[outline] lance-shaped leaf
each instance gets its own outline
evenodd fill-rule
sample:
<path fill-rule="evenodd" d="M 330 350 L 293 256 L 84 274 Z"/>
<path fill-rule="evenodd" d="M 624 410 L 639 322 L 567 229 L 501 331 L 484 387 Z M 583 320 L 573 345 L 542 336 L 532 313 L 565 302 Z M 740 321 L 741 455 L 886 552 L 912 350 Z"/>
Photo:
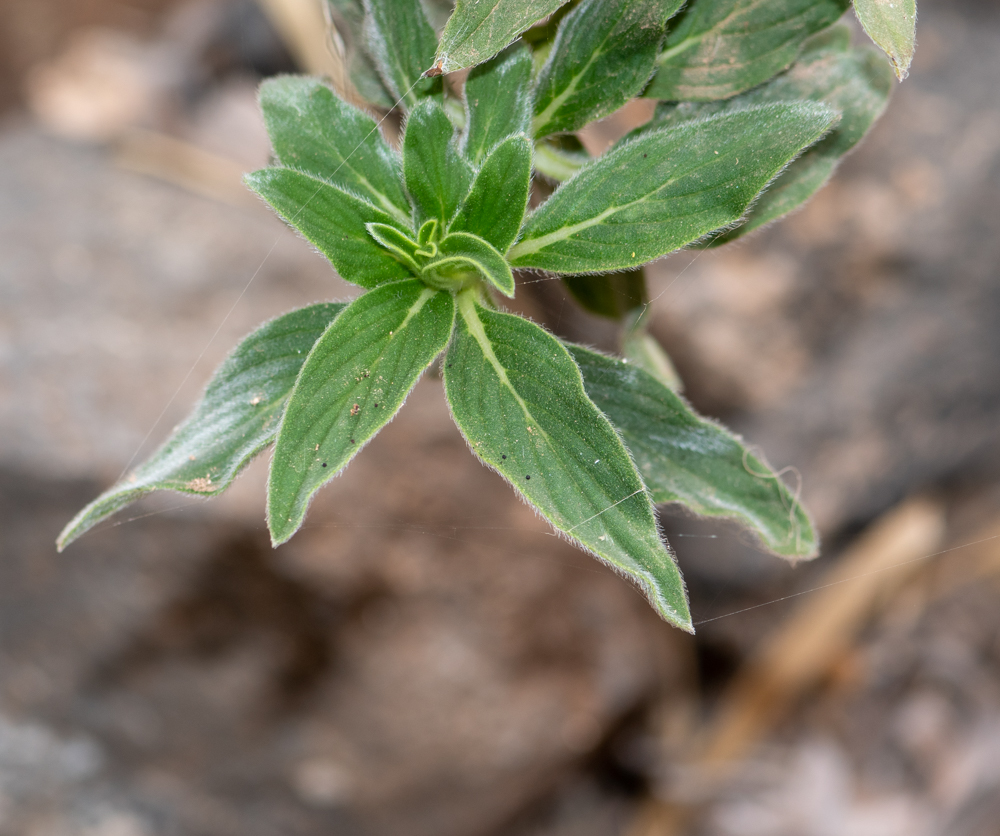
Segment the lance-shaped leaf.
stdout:
<path fill-rule="evenodd" d="M 445 360 L 444 382 L 453 417 L 476 455 L 506 478 L 555 528 L 639 584 L 661 616 L 680 627 L 691 631 L 690 615 L 679 570 L 659 537 L 653 507 L 626 449 L 608 421 L 587 396 L 577 367 L 563 345 L 543 329 L 518 316 L 491 311 L 476 303 L 473 291 L 459 294 L 459 320 Z"/>
<path fill-rule="evenodd" d="M 285 404 L 306 356 L 337 314 L 347 306 L 336 303 L 319 303 L 284 315 L 266 323 L 243 340 L 217 370 L 192 414 L 156 453 L 126 478 L 89 504 L 64 528 L 56 544 L 60 551 L 88 530 L 146 494 L 158 490 L 171 490 L 203 496 L 217 495 L 227 488 L 242 468 L 274 439 Z"/>
<path fill-rule="evenodd" d="M 435 284 L 437 277 L 444 277 L 446 285 L 448 275 L 460 275 L 471 270 L 477 272 L 493 286 L 507 297 L 514 297 L 515 282 L 509 265 L 501 253 L 485 240 L 474 235 L 461 232 L 454 232 L 446 236 L 438 245 L 437 256 L 426 264 L 422 274 L 431 284 Z"/>
<path fill-rule="evenodd" d="M 880 47 L 891 60 L 898 78 L 902 80 L 906 77 L 913 57 L 915 46 L 916 0 L 854 0 L 855 12 L 865 31 L 876 45 Z"/>
<path fill-rule="evenodd" d="M 635 267 L 659 257 L 739 219 L 762 188 L 805 147 L 818 140 L 837 118 L 836 112 L 824 105 L 805 102 L 765 105 L 645 134 L 627 141 L 584 168 L 558 188 L 549 199 L 527 219 L 521 240 L 507 254 L 513 267 L 538 268 L 560 273 L 600 272 Z"/>
<path fill-rule="evenodd" d="M 268 495 L 268 522 L 274 544 L 285 542 L 299 528 L 312 495 L 349 462 L 359 449 L 393 417 L 422 373 L 447 344 L 454 318 L 455 300 L 450 294 L 431 289 L 416 279 L 383 286 L 354 300 L 317 340 L 296 381 L 278 432 L 270 473 Z"/>
<path fill-rule="evenodd" d="M 621 433 L 656 503 L 680 503 L 698 515 L 733 518 L 753 530 L 768 549 L 783 557 L 797 559 L 816 556 L 819 539 L 805 510 L 781 479 L 727 430 L 696 415 L 680 397 L 645 371 L 620 360 L 615 360 L 577 346 L 568 346 L 582 373 L 587 393 Z"/>
<path fill-rule="evenodd" d="M 463 153 L 477 167 L 489 151 L 503 139 L 514 134 L 527 133 L 530 129 L 532 110 L 532 53 L 522 42 L 517 42 L 489 61 L 475 68 L 470 72 L 465 85 L 466 128 L 462 143 Z"/>
<path fill-rule="evenodd" d="M 563 5 L 567 0 L 457 0 L 455 10 L 443 31 L 434 63 L 434 70 L 437 74 L 451 72 L 485 62 L 509 45 L 519 35 L 531 26 Z"/>
<path fill-rule="evenodd" d="M 697 104 L 691 103 L 659 105 L 651 127 L 670 126 L 716 114 L 768 102 L 805 99 L 827 103 L 841 112 L 841 118 L 827 136 L 796 159 L 755 202 L 744 222 L 714 239 L 712 243 L 723 243 L 741 236 L 798 207 L 828 180 L 841 157 L 859 142 L 886 107 L 892 84 L 892 70 L 884 57 L 871 48 L 850 49 L 850 30 L 845 26 L 836 26 L 815 37 L 804 47 L 802 56 L 788 71 L 762 86 L 726 102 Z"/>
<path fill-rule="evenodd" d="M 266 80 L 260 87 L 260 101 L 266 125 L 276 155 L 283 166 L 298 169 L 362 197 L 394 217 L 398 223 L 409 225 L 410 208 L 401 184 L 401 164 L 398 156 L 386 143 L 373 120 L 361 111 L 342 101 L 325 85 L 315 79 L 293 76 L 282 76 Z"/>
<path fill-rule="evenodd" d="M 423 97 L 440 94 L 443 81 L 432 78 L 420 78 L 433 60 L 437 43 L 436 35 L 425 14 L 420 0 L 365 0 L 365 24 L 369 51 L 372 56 L 386 86 L 392 95 L 394 103 L 402 99 L 405 107 L 411 109 Z"/>
<path fill-rule="evenodd" d="M 374 287 L 385 282 L 408 277 L 409 271 L 392 253 L 380 246 L 370 237 L 365 225 L 369 223 L 393 224 L 393 217 L 364 200 L 309 174 L 286 168 L 268 168 L 246 175 L 245 181 L 249 187 L 262 197 L 288 222 L 328 258 L 343 279 L 366 288 Z"/>
<path fill-rule="evenodd" d="M 407 119 L 403 144 L 403 164 L 406 187 L 418 212 L 419 220 L 437 219 L 443 227 L 447 225 L 468 193 L 473 177 L 473 168 L 458 150 L 454 135 L 454 128 L 441 106 L 433 101 L 425 100 L 413 109 Z"/>
<path fill-rule="evenodd" d="M 575 131 L 590 121 L 607 115 L 641 92 L 652 74 L 667 20 L 680 8 L 682 0 L 583 0 L 562 22 L 548 59 L 542 70 L 536 87 L 533 135 L 537 138 L 553 133 Z"/>
<path fill-rule="evenodd" d="M 334 39 L 338 42 L 338 51 L 342 56 L 347 66 L 349 79 L 360 96 L 367 101 L 380 107 L 389 108 L 395 103 L 385 87 L 368 50 L 364 33 L 364 10 L 362 0 L 324 0 L 336 33 Z"/>
<path fill-rule="evenodd" d="M 657 72 L 644 95 L 665 100 L 700 101 L 724 99 L 749 89 L 767 80 L 790 65 L 796 57 L 804 40 L 814 33 L 834 23 L 848 7 L 850 0 L 693 0 L 668 33 L 664 48 L 657 60 Z"/>
<path fill-rule="evenodd" d="M 501 253 L 505 253 L 517 238 L 527 207 L 531 184 L 532 144 L 525 135 L 510 136 L 494 148 L 483 163 L 474 180 L 469 194 L 450 227 L 452 232 L 469 232 L 486 240 Z"/>

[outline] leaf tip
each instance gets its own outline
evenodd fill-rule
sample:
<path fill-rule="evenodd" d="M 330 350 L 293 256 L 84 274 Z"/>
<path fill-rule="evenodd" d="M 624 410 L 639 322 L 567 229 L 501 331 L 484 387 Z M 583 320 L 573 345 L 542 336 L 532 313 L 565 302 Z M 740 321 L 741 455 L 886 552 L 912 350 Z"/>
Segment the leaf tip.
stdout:
<path fill-rule="evenodd" d="M 421 78 L 435 78 L 441 76 L 444 72 L 445 57 L 441 57 L 436 60 L 434 64 L 422 74 Z"/>

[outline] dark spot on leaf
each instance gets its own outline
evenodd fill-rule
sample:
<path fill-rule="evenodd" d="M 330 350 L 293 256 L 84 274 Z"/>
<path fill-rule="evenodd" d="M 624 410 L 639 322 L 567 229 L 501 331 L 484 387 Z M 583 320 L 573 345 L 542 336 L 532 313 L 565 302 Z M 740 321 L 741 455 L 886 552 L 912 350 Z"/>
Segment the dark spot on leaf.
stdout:
<path fill-rule="evenodd" d="M 327 463 L 325 461 L 323 464 L 322 462 L 322 467 L 325 468 L 327 467 Z"/>
<path fill-rule="evenodd" d="M 503 456 L 502 454 L 502 459 L 505 460 L 506 460 L 507 456 L 504 454 Z"/>
<path fill-rule="evenodd" d="M 648 154 L 643 154 L 643 158 L 647 158 L 648 156 Z"/>
<path fill-rule="evenodd" d="M 353 444 L 355 443 L 355 439 L 351 438 L 350 441 L 351 444 Z"/>
<path fill-rule="evenodd" d="M 526 480 L 530 480 L 530 475 L 526 475 Z"/>

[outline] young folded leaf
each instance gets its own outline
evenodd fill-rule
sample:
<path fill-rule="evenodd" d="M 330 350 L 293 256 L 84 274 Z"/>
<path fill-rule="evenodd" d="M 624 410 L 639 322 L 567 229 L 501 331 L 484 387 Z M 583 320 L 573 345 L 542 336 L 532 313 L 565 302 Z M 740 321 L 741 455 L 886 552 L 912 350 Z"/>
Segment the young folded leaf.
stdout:
<path fill-rule="evenodd" d="M 518 41 L 489 61 L 475 68 L 470 72 L 465 84 L 466 128 L 462 142 L 463 153 L 474 165 L 478 165 L 493 147 L 508 136 L 529 132 L 532 112 L 532 53 L 523 42 Z"/>
<path fill-rule="evenodd" d="M 402 99 L 405 108 L 412 109 L 422 97 L 441 95 L 443 81 L 438 78 L 420 78 L 433 60 L 437 44 L 437 37 L 426 16 L 420 0 L 365 0 L 365 25 L 369 50 L 386 86 L 392 94 L 394 103 Z"/>
<path fill-rule="evenodd" d="M 554 527 L 639 584 L 660 615 L 685 630 L 693 629 L 679 569 L 660 539 L 651 502 L 625 448 L 609 422 L 585 394 L 579 370 L 561 343 L 542 329 L 519 316 L 488 310 L 476 302 L 473 290 L 458 294 L 459 314 L 454 337 L 446 355 L 444 377 L 446 394 L 455 420 L 477 457 L 503 475 Z"/>
<path fill-rule="evenodd" d="M 527 220 L 521 240 L 507 254 L 513 267 L 537 268 L 559 273 L 601 272 L 636 267 L 694 241 L 709 232 L 737 221 L 764 186 L 797 154 L 820 138 L 836 120 L 837 113 L 825 105 L 804 102 L 766 105 L 649 133 L 627 140 L 561 185 Z"/>
<path fill-rule="evenodd" d="M 537 139 L 552 133 L 576 131 L 590 121 L 609 114 L 640 93 L 650 78 L 664 33 L 665 22 L 680 8 L 683 0 L 585 0 L 562 19 L 556 39 L 536 85 L 533 134 Z"/>
<path fill-rule="evenodd" d="M 471 270 L 476 272 L 507 297 L 513 297 L 515 290 L 514 278 L 509 265 L 502 255 L 486 241 L 474 235 L 461 232 L 448 234 L 439 244 L 437 257 L 426 264 L 422 273 L 423 278 L 430 284 L 435 285 L 450 272 L 467 272 Z M 450 283 L 446 277 L 444 287 Z"/>
<path fill-rule="evenodd" d="M 261 86 L 259 98 L 268 132 L 276 155 L 281 165 L 311 174 L 331 184 L 358 195 L 393 216 L 397 223 L 408 225 L 410 221 L 410 208 L 401 184 L 401 165 L 399 157 L 387 144 L 371 118 L 356 108 L 342 101 L 325 85 L 316 79 L 294 76 L 281 76 L 266 80 Z"/>
<path fill-rule="evenodd" d="M 644 96 L 673 101 L 707 101 L 727 98 L 751 88 L 767 80 L 790 65 L 796 57 L 803 41 L 812 34 L 834 23 L 849 6 L 849 0 L 700 0 L 692 0 L 667 34 L 664 50 L 657 59 L 657 71 Z"/>
<path fill-rule="evenodd" d="M 510 136 L 494 148 L 486 158 L 477 174 L 467 197 L 450 227 L 452 232 L 469 232 L 486 240 L 501 253 L 505 253 L 517 238 L 527 207 L 531 184 L 532 144 L 525 135 Z"/>
<path fill-rule="evenodd" d="M 792 559 L 813 558 L 818 552 L 818 539 L 807 513 L 780 478 L 725 429 L 696 415 L 682 399 L 656 378 L 635 366 L 571 344 L 567 347 L 581 370 L 587 393 L 622 435 L 656 504 L 676 501 L 698 515 L 734 518 L 755 532 L 766 547 L 778 555 Z"/>
<path fill-rule="evenodd" d="M 346 304 L 319 303 L 289 313 L 268 322 L 244 339 L 218 368 L 191 416 L 174 432 L 167 442 L 132 474 L 84 508 L 63 530 L 56 544 L 60 551 L 88 530 L 147 493 L 158 490 L 171 490 L 205 496 L 217 495 L 226 489 L 241 469 L 273 440 L 286 401 L 309 350 Z"/>
<path fill-rule="evenodd" d="M 913 57 L 915 46 L 916 0 L 894 0 L 890 2 L 883 0 L 854 0 L 855 12 L 865 31 L 876 45 L 880 47 L 891 60 L 900 81 L 906 78 Z"/>
<path fill-rule="evenodd" d="M 268 493 L 268 522 L 274 545 L 287 541 L 301 525 L 310 499 L 321 486 L 339 472 L 371 437 L 391 419 L 426 368 L 447 345 L 454 318 L 455 303 L 453 295 L 431 289 L 416 279 L 382 286 L 354 300 L 317 340 L 298 377 L 283 416 L 271 465 Z"/>
<path fill-rule="evenodd" d="M 434 65 L 438 73 L 447 73 L 485 62 L 509 45 L 525 30 L 563 5 L 567 0 L 457 0 L 454 13 L 446 24 L 439 43 Z"/>
<path fill-rule="evenodd" d="M 850 29 L 839 25 L 809 39 L 798 61 L 786 72 L 764 85 L 725 102 L 698 104 L 659 104 L 650 128 L 671 126 L 723 112 L 774 101 L 809 100 L 826 103 L 842 112 L 842 117 L 828 135 L 793 162 L 755 202 L 744 222 L 714 239 L 712 243 L 723 243 L 741 236 L 798 207 L 827 181 L 842 156 L 859 142 L 886 106 L 892 85 L 893 73 L 887 60 L 871 47 L 852 49 L 850 45 Z"/>
<path fill-rule="evenodd" d="M 419 244 L 394 227 L 383 224 L 373 223 L 367 223 L 366 227 L 369 233 L 375 241 L 395 254 L 398 259 L 411 270 L 414 275 L 418 275 L 421 269 L 416 259 L 419 248 Z"/>
<path fill-rule="evenodd" d="M 286 168 L 268 168 L 246 175 L 244 179 L 248 186 L 267 201 L 282 217 L 327 257 L 343 279 L 366 288 L 410 276 L 409 270 L 387 250 L 375 243 L 365 227 L 369 223 L 393 224 L 393 217 L 364 200 L 309 174 Z"/>
<path fill-rule="evenodd" d="M 455 130 L 441 106 L 434 101 L 424 100 L 413 109 L 407 119 L 403 143 L 403 166 L 406 188 L 417 210 L 419 224 L 426 219 L 435 219 L 445 228 L 468 193 L 474 173 L 468 161 L 459 153 L 455 139 Z"/>

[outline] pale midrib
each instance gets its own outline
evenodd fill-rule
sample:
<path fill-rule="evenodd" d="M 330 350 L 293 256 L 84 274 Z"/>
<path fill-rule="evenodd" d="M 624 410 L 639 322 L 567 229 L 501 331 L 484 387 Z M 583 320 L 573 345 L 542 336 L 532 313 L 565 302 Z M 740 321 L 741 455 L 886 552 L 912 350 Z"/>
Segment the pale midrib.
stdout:
<path fill-rule="evenodd" d="M 725 27 L 734 17 L 751 13 L 766 0 L 759 0 L 742 9 L 734 9 L 731 13 L 708 29 L 697 35 L 689 37 L 672 47 L 663 51 L 657 59 L 657 64 L 663 64 L 671 58 L 698 44 L 709 35 Z"/>
<path fill-rule="evenodd" d="M 538 136 L 540 128 L 544 127 L 551 118 L 552 112 L 557 112 L 564 102 L 575 93 L 580 81 L 586 74 L 594 63 L 604 54 L 603 49 L 611 36 L 610 30 L 601 42 L 600 46 L 592 52 L 590 57 L 584 66 L 573 77 L 566 89 L 552 100 L 542 113 L 535 117 L 532 124 L 533 135 Z M 553 52 L 555 57 L 555 48 Z"/>

